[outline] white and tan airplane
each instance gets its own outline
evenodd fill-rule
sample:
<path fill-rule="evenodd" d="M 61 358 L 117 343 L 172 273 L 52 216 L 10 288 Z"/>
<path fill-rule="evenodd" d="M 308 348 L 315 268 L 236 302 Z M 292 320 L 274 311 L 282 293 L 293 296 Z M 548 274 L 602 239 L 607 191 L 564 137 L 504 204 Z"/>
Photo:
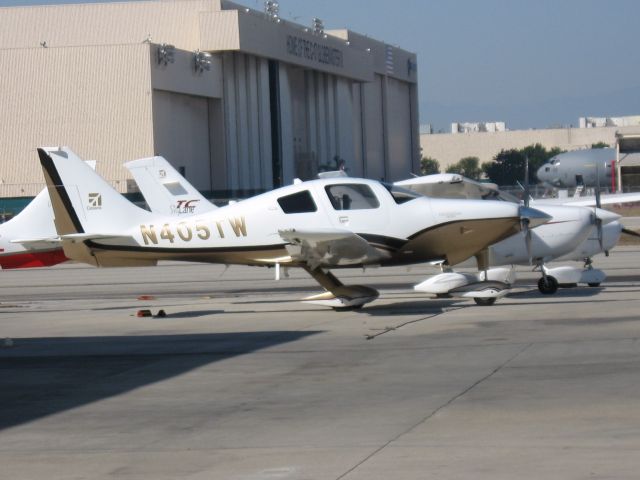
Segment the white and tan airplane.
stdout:
<path fill-rule="evenodd" d="M 475 255 L 482 259 L 487 247 L 521 230 L 523 224 L 532 228 L 547 221 L 549 217 L 536 210 L 505 202 L 432 199 L 370 180 L 342 177 L 301 182 L 204 213 L 182 218 L 149 212 L 131 204 L 65 147 L 55 150 L 38 149 L 55 216 L 55 223 L 66 257 L 97 266 L 155 265 L 161 259 L 261 266 L 285 265 L 304 268 L 327 292 L 304 299 L 332 307 L 359 307 L 377 298 L 378 292 L 371 287 L 343 285 L 329 270 L 338 268 L 374 265 L 398 265 L 437 261 L 453 265 Z"/>

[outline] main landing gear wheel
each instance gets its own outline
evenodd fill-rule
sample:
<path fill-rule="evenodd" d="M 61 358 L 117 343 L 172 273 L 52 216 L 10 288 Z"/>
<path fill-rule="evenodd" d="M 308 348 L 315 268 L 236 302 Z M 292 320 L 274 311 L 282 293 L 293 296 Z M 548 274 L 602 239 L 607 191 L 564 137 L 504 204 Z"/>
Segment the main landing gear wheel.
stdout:
<path fill-rule="evenodd" d="M 599 282 L 595 283 L 595 282 L 593 283 L 588 283 L 588 286 L 591 287 L 599 287 L 600 285 L 600 283 Z"/>
<path fill-rule="evenodd" d="M 489 306 L 493 305 L 496 301 L 496 297 L 474 297 L 474 300 L 477 305 L 482 306 Z"/>
<path fill-rule="evenodd" d="M 547 295 L 555 294 L 558 288 L 558 283 L 556 279 L 552 276 L 548 275 L 539 279 L 538 284 L 538 288 L 541 293 Z"/>

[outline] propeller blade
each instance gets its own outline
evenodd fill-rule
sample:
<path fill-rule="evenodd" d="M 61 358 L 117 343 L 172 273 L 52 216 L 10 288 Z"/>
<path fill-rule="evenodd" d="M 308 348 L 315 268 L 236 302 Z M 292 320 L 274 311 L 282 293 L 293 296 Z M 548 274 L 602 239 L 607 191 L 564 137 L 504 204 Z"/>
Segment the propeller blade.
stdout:
<path fill-rule="evenodd" d="M 603 237 L 603 230 L 602 219 L 596 217 L 596 224 L 598 239 L 599 247 L 601 251 L 604 250 Z"/>
<path fill-rule="evenodd" d="M 596 208 L 601 208 L 601 198 L 599 181 L 595 191 Z"/>
<path fill-rule="evenodd" d="M 623 228 L 622 231 L 622 233 L 632 236 L 640 238 L 640 233 L 637 232 L 633 230 L 631 230 L 627 228 Z"/>
<path fill-rule="evenodd" d="M 530 219 L 525 217 L 521 217 L 521 231 L 524 238 L 526 249 L 527 254 L 529 261 L 529 265 L 533 264 L 532 263 L 531 238 Z"/>
<path fill-rule="evenodd" d="M 532 237 L 531 230 L 527 229 L 525 238 L 525 242 L 529 265 L 532 265 L 533 261 L 532 248 Z"/>
<path fill-rule="evenodd" d="M 533 259 L 532 244 L 532 236 L 531 229 L 539 226 L 548 222 L 552 217 L 544 212 L 530 207 L 520 206 L 519 208 L 520 224 L 520 228 L 524 238 L 530 265 Z"/>

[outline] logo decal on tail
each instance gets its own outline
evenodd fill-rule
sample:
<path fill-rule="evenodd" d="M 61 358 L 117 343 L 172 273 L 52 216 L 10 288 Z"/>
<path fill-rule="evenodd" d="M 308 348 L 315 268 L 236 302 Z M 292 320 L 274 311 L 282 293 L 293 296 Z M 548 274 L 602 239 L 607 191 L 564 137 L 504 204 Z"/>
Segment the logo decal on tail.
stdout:
<path fill-rule="evenodd" d="M 102 205 L 102 197 L 100 193 L 89 193 L 88 196 L 88 203 L 87 210 L 92 210 L 101 209 Z"/>
<path fill-rule="evenodd" d="M 176 205 L 171 207 L 171 213 L 180 215 L 181 214 L 193 214 L 196 207 L 195 203 L 200 201 L 197 199 L 193 199 L 191 200 L 178 200 Z"/>

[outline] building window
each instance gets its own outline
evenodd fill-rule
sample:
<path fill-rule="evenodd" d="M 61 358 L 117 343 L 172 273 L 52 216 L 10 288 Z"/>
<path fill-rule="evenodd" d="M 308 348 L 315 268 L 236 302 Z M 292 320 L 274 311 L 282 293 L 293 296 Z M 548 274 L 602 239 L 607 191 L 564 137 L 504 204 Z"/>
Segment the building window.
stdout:
<path fill-rule="evenodd" d="M 363 184 L 338 184 L 324 187 L 327 193 L 330 201 L 335 210 L 351 210 L 374 209 L 379 207 L 379 202 L 371 188 L 367 185 Z"/>
<path fill-rule="evenodd" d="M 309 191 L 305 190 L 293 194 L 278 198 L 278 202 L 284 213 L 288 214 L 313 212 L 317 211 L 316 205 Z"/>

